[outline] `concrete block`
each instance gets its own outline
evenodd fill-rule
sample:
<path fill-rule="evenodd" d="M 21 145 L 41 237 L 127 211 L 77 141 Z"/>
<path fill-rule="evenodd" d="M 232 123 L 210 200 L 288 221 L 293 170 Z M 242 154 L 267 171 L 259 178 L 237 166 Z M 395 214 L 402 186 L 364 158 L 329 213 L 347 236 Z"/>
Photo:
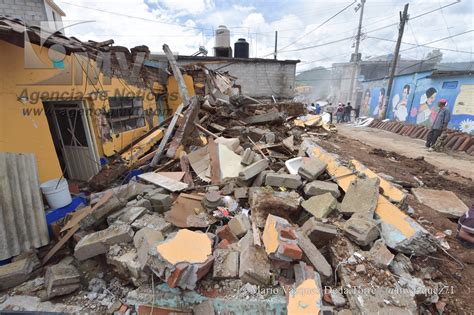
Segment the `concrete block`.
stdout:
<path fill-rule="evenodd" d="M 255 178 L 252 184 L 252 187 L 258 187 L 263 186 L 264 182 L 265 184 L 266 175 L 270 173 L 273 173 L 273 171 L 269 170 L 265 170 L 261 172 L 255 177 Z"/>
<path fill-rule="evenodd" d="M 26 257 L 2 266 L 0 266 L 0 291 L 8 289 L 16 286 L 22 283 L 27 280 L 33 271 L 35 269 L 41 265 L 35 253 L 29 253 Z"/>
<path fill-rule="evenodd" d="M 311 240 L 304 235 L 300 232 L 297 232 L 298 242 L 298 246 L 302 249 L 304 253 L 306 258 L 311 264 L 320 274 L 326 280 L 332 278 L 332 266 L 328 263 L 326 259 L 311 241 Z"/>
<path fill-rule="evenodd" d="M 309 199 L 302 202 L 301 206 L 307 211 L 312 214 L 315 218 L 320 220 L 327 217 L 337 206 L 337 201 L 331 193 L 325 193 L 325 194 L 314 196 Z"/>
<path fill-rule="evenodd" d="M 107 217 L 107 221 L 108 225 L 117 224 L 126 224 L 130 225 L 131 224 L 148 210 L 144 207 L 139 207 L 133 206 L 131 207 L 126 207 L 123 209 L 110 215 Z"/>
<path fill-rule="evenodd" d="M 226 249 L 215 249 L 213 255 L 214 255 L 213 278 L 220 279 L 237 278 L 239 274 L 239 252 Z"/>
<path fill-rule="evenodd" d="M 222 240 L 226 240 L 230 243 L 233 243 L 238 242 L 239 239 L 238 238 L 232 231 L 228 224 L 227 224 L 216 229 L 216 235 Z"/>
<path fill-rule="evenodd" d="M 307 180 L 315 180 L 326 170 L 327 164 L 328 163 L 323 162 L 318 159 L 314 158 L 310 158 L 310 159 L 305 160 L 301 166 L 298 170 L 298 174 L 302 177 Z"/>
<path fill-rule="evenodd" d="M 246 167 L 239 172 L 239 179 L 246 181 L 254 177 L 267 168 L 269 164 L 267 159 L 262 159 Z"/>
<path fill-rule="evenodd" d="M 306 196 L 312 196 L 321 195 L 326 193 L 330 193 L 335 197 L 333 198 L 337 198 L 341 195 L 340 194 L 339 188 L 337 184 L 331 182 L 315 180 L 308 183 L 304 186 L 304 192 Z"/>
<path fill-rule="evenodd" d="M 309 238 L 316 247 L 320 248 L 328 244 L 332 239 L 338 235 L 338 230 L 334 225 L 323 223 L 319 221 L 318 222 L 316 218 L 312 217 L 305 222 L 301 228 L 301 233 Z"/>
<path fill-rule="evenodd" d="M 48 298 L 69 294 L 75 291 L 81 287 L 80 280 L 80 275 L 78 271 L 74 266 L 65 264 L 57 264 L 48 267 L 45 274 L 45 280 L 46 290 Z"/>
<path fill-rule="evenodd" d="M 148 227 L 145 227 L 135 233 L 133 240 L 134 245 L 137 250 L 137 258 L 140 265 L 142 269 L 146 266 L 150 258 L 150 256 L 154 251 L 159 242 L 164 240 L 163 234 L 159 231 Z"/>
<path fill-rule="evenodd" d="M 247 166 L 253 163 L 255 156 L 255 152 L 251 150 L 253 149 L 247 148 L 244 152 L 242 158 L 241 164 Z"/>
<path fill-rule="evenodd" d="M 249 283 L 257 285 L 268 285 L 271 280 L 271 275 L 270 270 L 271 266 L 266 253 L 263 248 L 258 248 L 252 245 L 249 245 L 241 250 L 240 254 L 239 271 L 239 278 L 245 283 Z"/>
<path fill-rule="evenodd" d="M 422 188 L 413 188 L 411 191 L 415 196 L 418 201 L 438 212 L 442 215 L 448 218 L 457 219 L 468 211 L 469 207 L 460 200 L 452 191 L 430 189 Z"/>
<path fill-rule="evenodd" d="M 356 243 L 362 246 L 366 246 L 368 245 L 379 237 L 379 231 L 376 224 L 375 220 L 366 217 L 362 214 L 360 217 L 358 214 L 354 214 L 350 219 L 346 221 L 343 228 L 346 235 L 352 240 Z"/>
<path fill-rule="evenodd" d="M 301 186 L 302 183 L 300 175 L 282 174 L 274 173 L 270 173 L 266 175 L 265 184 L 269 186 L 280 187 L 284 187 L 292 189 L 296 189 Z"/>
<path fill-rule="evenodd" d="M 149 194 L 145 197 L 150 201 L 152 208 L 153 212 L 163 213 L 171 209 L 171 199 L 170 195 L 156 192 L 154 193 Z"/>
<path fill-rule="evenodd" d="M 106 255 L 107 262 L 122 279 L 130 280 L 133 284 L 133 285 L 137 287 L 145 283 L 148 279 L 148 275 L 144 272 L 141 264 L 138 258 L 137 249 L 130 245 L 126 246 L 121 246 L 117 244 L 110 247 Z"/>
<path fill-rule="evenodd" d="M 80 240 L 77 244 L 75 248 L 74 256 L 79 260 L 84 260 L 101 254 L 105 254 L 110 246 L 119 243 L 124 243 L 131 242 L 134 234 L 132 228 L 128 225 L 113 225 L 106 229 L 93 233 L 87 235 Z"/>
<path fill-rule="evenodd" d="M 228 225 L 230 229 L 233 233 L 235 235 L 239 238 L 243 236 L 248 232 L 251 227 L 251 224 L 249 219 L 247 215 L 240 213 L 233 218 L 229 221 Z"/>
<path fill-rule="evenodd" d="M 268 144 L 274 144 L 276 140 L 276 138 L 275 133 L 271 132 L 269 132 L 265 134 L 265 142 Z"/>
<path fill-rule="evenodd" d="M 342 203 L 338 206 L 338 210 L 345 215 L 350 215 L 357 213 L 365 214 L 367 217 L 372 218 L 377 205 L 379 194 L 379 185 L 380 181 L 378 177 L 372 178 L 359 178 L 351 182 L 351 183 L 347 190 Z"/>

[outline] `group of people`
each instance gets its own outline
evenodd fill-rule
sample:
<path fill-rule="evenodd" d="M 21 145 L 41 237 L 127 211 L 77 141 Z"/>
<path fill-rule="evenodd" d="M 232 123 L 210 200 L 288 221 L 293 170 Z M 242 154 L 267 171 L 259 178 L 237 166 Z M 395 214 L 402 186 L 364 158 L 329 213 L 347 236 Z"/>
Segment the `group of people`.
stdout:
<path fill-rule="evenodd" d="M 350 122 L 351 118 L 351 113 L 353 109 L 349 101 L 346 105 L 342 103 L 339 103 L 336 112 L 336 121 L 337 123 Z"/>

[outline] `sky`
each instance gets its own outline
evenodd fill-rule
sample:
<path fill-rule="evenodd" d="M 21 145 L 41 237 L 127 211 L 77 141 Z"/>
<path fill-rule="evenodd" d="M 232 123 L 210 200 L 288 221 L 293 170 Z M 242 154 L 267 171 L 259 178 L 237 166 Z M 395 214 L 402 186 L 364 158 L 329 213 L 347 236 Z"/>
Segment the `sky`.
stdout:
<path fill-rule="evenodd" d="M 189 55 L 198 51 L 200 46 L 204 46 L 213 55 L 215 29 L 220 25 L 226 25 L 231 34 L 231 44 L 243 37 L 250 43 L 250 57 L 273 58 L 275 31 L 278 31 L 278 59 L 301 59 L 297 67 L 297 73 L 317 66 L 330 67 L 332 63 L 349 61 L 355 42 L 361 10 L 355 10 L 361 0 L 264 1 L 202 0 L 55 0 L 67 15 L 62 19 L 68 26 L 65 31 L 68 36 L 74 36 L 84 41 L 89 40 L 102 41 L 114 38 L 115 44 L 131 48 L 138 45 L 147 45 L 153 53 L 162 53 L 162 44 L 167 43 L 175 53 Z M 423 59 L 434 47 L 442 48 L 443 62 L 473 61 L 474 45 L 474 0 L 414 0 L 408 2 L 410 19 L 406 25 L 401 48 L 401 57 L 408 59 Z M 363 19 L 360 49 L 363 59 L 393 53 L 398 33 L 399 13 L 407 2 L 399 0 L 366 0 Z"/>

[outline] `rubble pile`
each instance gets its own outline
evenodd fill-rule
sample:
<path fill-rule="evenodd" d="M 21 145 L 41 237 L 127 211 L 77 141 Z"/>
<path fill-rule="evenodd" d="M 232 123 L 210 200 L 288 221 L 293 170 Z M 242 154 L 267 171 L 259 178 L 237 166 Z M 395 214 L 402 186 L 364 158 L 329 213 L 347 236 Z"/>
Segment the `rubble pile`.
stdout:
<path fill-rule="evenodd" d="M 442 148 L 455 151 L 463 151 L 470 155 L 474 155 L 474 136 L 467 133 L 456 130 L 449 129 L 440 136 L 436 145 L 437 149 L 442 149 Z M 425 140 L 430 129 L 421 125 L 415 125 L 394 121 L 387 120 L 387 121 L 374 120 L 367 126 L 374 128 L 376 128 L 392 132 L 402 135 Z"/>
<path fill-rule="evenodd" d="M 150 312 L 154 309 L 187 310 L 199 314 L 222 312 L 243 313 L 258 308 L 269 313 L 314 314 L 328 310 L 349 310 L 360 313 L 417 313 L 417 302 L 434 298 L 421 288 L 440 285 L 433 281 L 422 281 L 410 265 L 408 257 L 430 253 L 436 250 L 437 240 L 403 211 L 406 194 L 356 161 L 345 161 L 324 151 L 317 143 L 319 137 L 329 137 L 336 129 L 317 115 L 308 115 L 303 104 L 290 102 L 264 103 L 234 93 L 231 79 L 222 74 L 205 69 L 210 91 L 203 97 L 192 96 L 185 111 L 176 115 L 176 127 L 171 120 L 162 141 L 146 155 L 148 160 L 128 182 L 119 177 L 106 190 L 90 194 L 90 206 L 74 212 L 60 227 L 60 240 L 42 260 L 43 265 L 67 255 L 67 261 L 47 266 L 41 287 L 46 293 L 41 297 L 46 300 L 80 291 L 90 301 L 97 301 L 110 312 L 135 309 L 139 312 Z M 17 286 L 36 266 L 31 260 L 13 262 L 14 266 L 0 266 L 0 284 L 4 290 Z M 84 266 L 94 266 L 96 261 L 107 264 L 107 276 L 86 272 Z M 66 242 L 71 243 L 73 251 L 68 255 Z"/>

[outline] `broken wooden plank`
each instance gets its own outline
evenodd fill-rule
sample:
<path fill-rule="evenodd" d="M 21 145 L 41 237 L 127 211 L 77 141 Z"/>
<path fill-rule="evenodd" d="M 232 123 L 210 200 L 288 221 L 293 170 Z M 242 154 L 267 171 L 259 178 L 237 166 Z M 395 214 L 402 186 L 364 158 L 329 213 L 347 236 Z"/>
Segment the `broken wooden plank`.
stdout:
<path fill-rule="evenodd" d="M 182 74 L 179 68 L 175 58 L 168 45 L 164 44 L 162 48 L 165 53 L 170 64 L 173 74 L 178 84 L 180 94 L 184 104 L 188 104 L 190 100 L 190 96 L 187 88 Z"/>
<path fill-rule="evenodd" d="M 156 185 L 164 188 L 168 190 L 173 192 L 180 191 L 186 188 L 188 188 L 188 184 L 178 181 L 172 179 L 154 172 L 148 172 L 150 173 L 145 173 L 137 176 L 139 177 L 139 178 Z"/>
<path fill-rule="evenodd" d="M 210 164 L 211 184 L 215 184 L 220 182 L 220 167 L 219 158 L 217 150 L 217 146 L 212 137 L 211 136 L 208 140 L 209 142 L 208 146 L 209 150 L 210 160 Z"/>
<path fill-rule="evenodd" d="M 195 125 L 198 129 L 202 131 L 209 136 L 211 136 L 215 138 L 218 138 L 219 136 L 211 132 L 200 125 L 196 123 L 195 124 Z"/>
<path fill-rule="evenodd" d="M 182 144 L 183 140 L 187 138 L 191 133 L 195 126 L 194 123 L 197 120 L 200 107 L 200 104 L 197 97 L 193 96 L 190 101 L 189 106 L 184 116 L 184 119 L 181 124 L 178 128 L 171 142 L 170 141 L 170 146 L 165 155 L 169 158 L 174 158 L 179 147 Z"/>
<path fill-rule="evenodd" d="M 190 163 L 187 155 L 186 152 L 182 151 L 180 155 L 180 164 L 181 170 L 185 173 L 183 181 L 190 187 L 194 187 L 194 183 L 190 169 Z"/>

